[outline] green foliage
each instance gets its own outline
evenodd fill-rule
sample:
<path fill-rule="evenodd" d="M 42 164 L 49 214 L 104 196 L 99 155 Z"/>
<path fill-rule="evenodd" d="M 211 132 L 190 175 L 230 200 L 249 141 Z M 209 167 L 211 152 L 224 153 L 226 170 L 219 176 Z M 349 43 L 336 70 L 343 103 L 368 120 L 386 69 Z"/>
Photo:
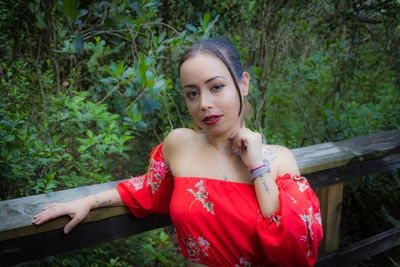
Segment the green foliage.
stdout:
<path fill-rule="evenodd" d="M 76 92 L 74 97 L 62 94 L 48 96 L 48 105 L 44 111 L 39 112 L 37 116 L 46 118 L 43 122 L 39 123 L 26 113 L 23 104 L 27 104 L 29 96 L 29 84 L 26 80 L 13 79 L 13 77 L 24 72 L 24 64 L 18 65 L 22 70 L 18 71 L 3 65 L 8 69 L 9 81 L 3 81 L 3 85 L 9 88 L 2 96 L 5 101 L 1 103 L 0 115 L 2 118 L 0 126 L 1 135 L 0 142 L 2 146 L 1 161 L 2 172 L 7 181 L 2 180 L 2 186 L 9 186 L 13 193 L 7 197 L 50 192 L 57 188 L 75 187 L 96 182 L 102 182 L 109 181 L 115 171 L 122 167 L 119 158 L 129 161 L 130 157 L 126 152 L 133 148 L 125 143 L 133 138 L 131 130 L 121 122 L 119 115 L 107 112 L 106 105 L 102 104 L 98 105 L 88 100 L 89 92 Z M 43 81 L 47 78 L 43 76 Z"/>
<path fill-rule="evenodd" d="M 168 227 L 164 229 L 159 229 L 139 234 L 123 239 L 119 239 L 111 242 L 88 248 L 83 248 L 77 251 L 67 252 L 53 256 L 49 256 L 45 260 L 25 263 L 20 265 L 21 267 L 36 266 L 116 266 L 136 266 L 140 267 L 151 266 L 183 266 L 183 257 L 178 249 L 176 237 L 170 238 L 174 231 L 173 227 Z"/>
<path fill-rule="evenodd" d="M 229 38 L 238 49 L 251 78 L 251 92 L 248 98 L 254 110 L 251 120 L 247 120 L 247 126 L 264 134 L 267 143 L 277 143 L 291 148 L 331 141 L 336 141 L 371 133 L 399 128 L 400 60 L 398 49 L 400 45 L 400 4 L 396 1 L 245 1 L 241 0 L 225 1 L 126 0 L 89 2 L 72 0 L 56 1 L 11 1 L 0 1 L 0 199 L 7 199 L 124 178 L 144 172 L 150 148 L 162 140 L 171 129 L 178 127 L 188 127 L 192 124 L 181 93 L 177 68 L 179 55 L 192 43 L 211 37 Z M 346 186 L 345 205 L 359 207 L 353 211 L 364 215 L 358 216 L 347 214 L 349 218 L 364 218 L 369 206 L 374 206 L 374 214 L 366 215 L 371 222 L 377 217 L 375 230 L 397 224 L 400 217 L 390 196 L 399 190 L 398 173 L 366 177 L 361 185 L 356 181 Z M 150 265 L 179 265 L 164 264 L 169 252 L 161 250 L 159 234 L 149 234 L 149 239 L 129 239 L 123 247 L 135 247 L 139 255 L 127 250 L 126 256 L 116 253 L 109 254 L 107 249 L 95 249 L 92 256 L 70 256 L 61 260 L 55 257 L 47 259 L 47 265 L 82 265 L 88 260 L 100 265 L 116 266 L 134 262 L 139 266 L 143 261 Z M 381 207 L 373 202 L 380 198 Z"/>
<path fill-rule="evenodd" d="M 351 220 L 342 220 L 341 228 L 344 237 L 341 246 L 345 246 L 373 235 L 400 225 L 400 212 L 398 208 L 398 204 L 400 200 L 400 170 L 394 170 L 384 174 L 372 175 L 347 183 L 345 187 L 345 199 L 343 203 L 342 216 L 351 218 Z"/>

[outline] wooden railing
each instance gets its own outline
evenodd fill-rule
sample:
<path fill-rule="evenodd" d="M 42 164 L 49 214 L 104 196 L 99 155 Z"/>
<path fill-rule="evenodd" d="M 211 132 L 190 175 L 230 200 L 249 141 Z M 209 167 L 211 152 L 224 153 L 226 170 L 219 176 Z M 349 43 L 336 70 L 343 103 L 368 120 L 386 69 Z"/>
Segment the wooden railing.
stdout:
<path fill-rule="evenodd" d="M 400 228 L 395 228 L 391 230 L 369 238 L 344 249 L 338 250 L 339 232 L 344 181 L 375 173 L 386 171 L 400 167 L 400 129 L 387 132 L 360 137 L 334 143 L 325 143 L 292 150 L 298 162 L 301 174 L 306 176 L 320 199 L 324 234 L 324 238 L 320 246 L 320 257 L 316 266 L 345 266 L 358 262 L 367 257 L 372 256 L 396 246 L 400 245 Z M 109 207 L 92 210 L 86 219 L 80 224 L 68 235 L 63 234 L 62 229 L 69 219 L 65 216 L 39 226 L 32 225 L 33 216 L 50 203 L 68 201 L 84 197 L 91 194 L 114 188 L 118 182 L 107 183 L 5 201 L 0 202 L 0 264 L 8 265 L 40 258 L 60 252 L 87 246 L 142 232 L 171 224 L 170 216 L 160 215 L 151 215 L 144 219 L 137 219 L 124 207 Z"/>

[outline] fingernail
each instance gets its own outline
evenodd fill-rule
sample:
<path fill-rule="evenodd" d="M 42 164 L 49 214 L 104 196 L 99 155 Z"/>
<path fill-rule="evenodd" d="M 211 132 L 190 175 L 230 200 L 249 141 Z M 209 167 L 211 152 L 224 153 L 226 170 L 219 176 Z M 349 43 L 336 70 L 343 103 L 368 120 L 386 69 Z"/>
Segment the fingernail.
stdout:
<path fill-rule="evenodd" d="M 65 234 L 68 234 L 69 233 L 69 229 L 67 228 L 65 228 L 64 231 Z"/>

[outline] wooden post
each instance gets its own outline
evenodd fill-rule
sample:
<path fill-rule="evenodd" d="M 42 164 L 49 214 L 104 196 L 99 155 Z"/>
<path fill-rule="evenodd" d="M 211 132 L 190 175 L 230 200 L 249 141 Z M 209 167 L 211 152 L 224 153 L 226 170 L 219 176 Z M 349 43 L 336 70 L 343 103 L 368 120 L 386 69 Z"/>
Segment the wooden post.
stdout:
<path fill-rule="evenodd" d="M 344 183 L 339 183 L 319 188 L 316 192 L 320 200 L 322 223 L 323 223 L 324 237 L 320 245 L 319 249 L 319 253 L 322 254 L 334 251 L 338 249 L 339 239 L 339 235 L 341 216 L 341 211 L 343 196 L 343 189 Z"/>

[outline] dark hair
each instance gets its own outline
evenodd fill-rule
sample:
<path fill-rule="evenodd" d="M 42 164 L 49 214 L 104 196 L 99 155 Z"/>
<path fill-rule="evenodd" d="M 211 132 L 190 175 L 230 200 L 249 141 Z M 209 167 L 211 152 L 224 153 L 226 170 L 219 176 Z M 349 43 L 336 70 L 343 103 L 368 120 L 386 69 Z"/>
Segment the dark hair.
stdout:
<path fill-rule="evenodd" d="M 188 59 L 196 55 L 201 52 L 204 52 L 215 56 L 221 60 L 225 64 L 229 71 L 231 75 L 239 95 L 240 108 L 239 115 L 241 114 L 242 110 L 243 103 L 242 96 L 238 81 L 242 78 L 243 70 L 239 55 L 236 49 L 227 41 L 223 39 L 209 39 L 207 40 L 203 40 L 197 43 L 190 46 L 182 55 L 179 62 L 179 70 L 180 72 L 181 65 Z"/>

